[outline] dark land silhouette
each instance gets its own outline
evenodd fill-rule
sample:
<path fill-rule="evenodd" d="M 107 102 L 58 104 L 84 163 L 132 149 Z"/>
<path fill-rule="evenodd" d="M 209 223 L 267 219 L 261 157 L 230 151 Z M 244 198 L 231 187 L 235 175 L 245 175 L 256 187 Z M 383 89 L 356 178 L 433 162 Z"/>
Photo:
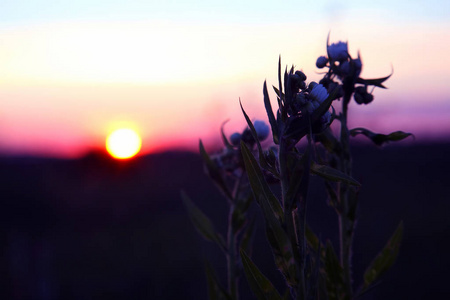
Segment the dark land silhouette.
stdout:
<path fill-rule="evenodd" d="M 0 157 L 0 271 L 0 299 L 207 299 L 206 280 L 204 273 L 205 259 L 210 260 L 225 283 L 225 263 L 219 249 L 199 236 L 190 221 L 181 201 L 180 190 L 184 189 L 194 201 L 215 223 L 218 229 L 225 232 L 228 205 L 205 174 L 199 154 L 186 152 L 169 152 L 145 156 L 129 161 L 114 161 L 102 152 L 93 152 L 80 160 L 66 160 L 25 157 Z M 389 145 L 382 148 L 359 146 L 353 147 L 354 163 L 354 177 L 362 183 L 353 257 L 355 286 L 359 284 L 365 269 L 372 259 L 381 249 L 400 221 L 404 221 L 404 236 L 398 260 L 376 288 L 360 299 L 447 299 L 450 294 L 447 284 L 450 264 L 450 154 L 450 144 Z M 323 182 L 315 176 L 311 182 L 308 203 L 308 222 L 323 240 L 330 238 L 335 245 L 338 230 L 335 214 L 327 205 Z M 253 249 L 253 259 L 265 274 L 279 287 L 283 287 L 280 273 L 275 270 L 273 259 L 265 239 L 259 208 L 254 204 L 251 213 L 258 217 L 256 236 Z M 241 284 L 245 299 L 253 299 L 243 277 Z"/>

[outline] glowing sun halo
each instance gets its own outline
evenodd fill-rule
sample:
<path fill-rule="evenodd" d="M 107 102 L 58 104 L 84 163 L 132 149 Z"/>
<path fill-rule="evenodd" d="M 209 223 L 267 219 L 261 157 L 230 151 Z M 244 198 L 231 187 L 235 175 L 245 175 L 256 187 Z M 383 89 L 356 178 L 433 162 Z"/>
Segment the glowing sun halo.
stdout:
<path fill-rule="evenodd" d="M 140 151 L 141 147 L 141 139 L 137 132 L 131 129 L 126 128 L 122 128 L 114 131 L 107 137 L 106 142 L 106 148 L 110 155 L 118 159 L 125 159 L 130 158 L 136 155 Z"/>

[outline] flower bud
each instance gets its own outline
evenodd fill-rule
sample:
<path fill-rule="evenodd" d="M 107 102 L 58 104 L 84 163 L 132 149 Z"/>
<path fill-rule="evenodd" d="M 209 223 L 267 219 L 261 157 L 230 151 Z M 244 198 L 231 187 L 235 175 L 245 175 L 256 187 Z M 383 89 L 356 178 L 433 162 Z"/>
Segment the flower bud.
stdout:
<path fill-rule="evenodd" d="M 302 81 L 300 76 L 299 76 L 295 74 L 290 74 L 288 78 L 289 78 L 289 82 L 292 92 L 298 92 L 299 88 L 300 90 L 300 85 Z"/>
<path fill-rule="evenodd" d="M 372 94 L 368 93 L 367 92 L 364 96 L 364 104 L 368 104 L 373 101 L 374 97 Z"/>
<path fill-rule="evenodd" d="M 299 76 L 301 81 L 305 81 L 307 78 L 307 76 L 301 71 L 297 71 L 296 70 L 295 75 Z"/>
<path fill-rule="evenodd" d="M 259 120 L 256 120 L 253 124 L 258 138 L 260 141 L 264 140 L 268 137 L 270 130 L 269 126 L 263 121 Z"/>
<path fill-rule="evenodd" d="M 255 141 L 252 134 L 250 129 L 248 128 L 246 128 L 243 132 L 241 136 L 241 140 L 247 144 L 250 145 L 254 145 L 255 143 Z"/>
<path fill-rule="evenodd" d="M 373 101 L 374 98 L 372 94 L 368 93 L 367 90 L 366 86 L 359 86 L 355 88 L 354 98 L 357 103 L 360 104 L 368 104 Z"/>
<path fill-rule="evenodd" d="M 316 62 L 317 69 L 318 68 L 324 68 L 328 62 L 328 58 L 324 56 L 319 56 Z"/>
<path fill-rule="evenodd" d="M 367 93 L 367 91 L 366 86 L 357 86 L 355 89 L 355 94 L 358 93 L 358 94 L 362 94 Z"/>
<path fill-rule="evenodd" d="M 354 100 L 359 104 L 363 104 L 364 102 L 364 94 L 368 92 L 366 92 L 366 87 L 364 86 L 359 86 L 355 88 L 354 96 Z"/>
<path fill-rule="evenodd" d="M 289 75 L 289 81 L 291 88 L 292 92 L 294 93 L 298 92 L 299 89 L 305 89 L 306 87 L 305 81 L 306 79 L 306 75 L 301 71 L 296 71 L 295 74 L 293 74 Z"/>
<path fill-rule="evenodd" d="M 242 137 L 242 135 L 240 133 L 236 132 L 234 133 L 230 136 L 230 140 L 231 144 L 235 146 L 239 145 L 240 141 Z"/>
<path fill-rule="evenodd" d="M 354 95 L 354 100 L 355 100 L 357 104 L 363 104 L 364 102 L 364 96 L 362 94 L 356 93 Z"/>
<path fill-rule="evenodd" d="M 313 81 L 309 83 L 308 87 L 309 91 L 313 91 L 312 90 L 317 84 L 317 83 Z"/>
<path fill-rule="evenodd" d="M 306 82 L 304 81 L 302 81 L 300 82 L 298 87 L 300 87 L 298 88 L 302 90 L 306 89 Z"/>
<path fill-rule="evenodd" d="M 344 96 L 344 91 L 342 85 L 339 84 L 335 82 L 331 82 L 328 88 L 328 93 L 331 94 L 337 90 L 335 95 L 334 98 L 335 99 L 336 99 L 340 98 Z"/>

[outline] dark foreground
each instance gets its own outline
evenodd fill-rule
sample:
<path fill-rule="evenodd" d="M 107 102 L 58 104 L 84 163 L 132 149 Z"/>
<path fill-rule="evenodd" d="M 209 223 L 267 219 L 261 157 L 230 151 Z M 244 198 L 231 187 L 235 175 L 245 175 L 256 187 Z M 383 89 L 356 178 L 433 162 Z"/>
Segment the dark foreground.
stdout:
<path fill-rule="evenodd" d="M 125 163 L 114 162 L 102 154 L 92 154 L 80 160 L 61 160 L 30 158 L 0 158 L 0 165 L 0 271 L 0 299 L 206 299 L 206 280 L 204 274 L 204 263 L 206 259 L 211 261 L 220 274 L 226 268 L 219 249 L 199 238 L 190 222 L 181 203 L 179 190 L 184 189 L 191 197 L 215 222 L 218 228 L 224 230 L 226 218 L 226 205 L 212 184 L 204 175 L 200 158 L 192 153 L 171 152 L 144 157 Z M 354 148 L 354 175 L 363 184 L 354 252 L 355 284 L 359 283 L 363 272 L 373 256 L 380 250 L 401 219 L 404 221 L 405 233 L 399 259 L 378 287 L 360 299 L 448 299 L 450 291 L 447 285 L 450 265 L 450 144 L 405 146 L 388 146 L 382 149 L 367 147 Z M 309 221 L 312 228 L 324 239 L 335 236 L 337 229 L 334 213 L 327 205 L 323 186 L 319 179 L 314 179 L 311 184 L 309 203 Z M 281 275 L 275 271 L 271 255 L 264 240 L 262 223 L 260 221 L 254 246 L 253 258 L 269 278 L 278 284 L 282 282 Z M 251 299 L 243 278 L 241 287 L 246 295 L 243 299 Z M 254 207 L 254 214 L 259 215 L 258 207 Z"/>

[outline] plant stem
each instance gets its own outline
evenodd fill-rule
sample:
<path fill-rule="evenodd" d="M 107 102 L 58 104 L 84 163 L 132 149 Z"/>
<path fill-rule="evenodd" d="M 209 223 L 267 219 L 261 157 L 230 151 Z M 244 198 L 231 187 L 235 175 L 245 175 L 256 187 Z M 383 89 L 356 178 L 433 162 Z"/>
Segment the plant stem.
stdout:
<path fill-rule="evenodd" d="M 352 299 L 353 295 L 351 271 L 351 252 L 353 237 L 353 229 L 354 225 L 353 221 L 348 218 L 349 212 L 349 189 L 348 185 L 340 183 L 339 186 L 338 196 L 340 205 L 339 214 L 339 228 L 340 250 L 340 259 L 344 274 L 344 287 L 346 295 L 346 299 Z M 342 150 L 340 157 L 340 170 L 351 177 L 351 160 L 349 140 L 349 131 L 347 125 L 348 104 L 352 93 L 348 93 L 344 96 L 342 110 L 340 121 L 341 125 L 340 139 Z"/>
<path fill-rule="evenodd" d="M 304 241 L 305 229 L 304 231 L 305 223 L 305 211 L 301 209 L 299 218 L 301 221 L 300 229 L 297 233 L 292 209 L 295 199 L 287 199 L 287 194 L 289 187 L 289 183 L 290 177 L 288 173 L 287 162 L 288 154 L 286 141 L 284 137 L 281 136 L 279 150 L 279 158 L 278 158 L 280 169 L 280 175 L 282 191 L 282 198 L 284 214 L 284 226 L 290 241 L 292 247 L 293 255 L 297 268 L 297 274 L 299 281 L 299 285 L 296 291 L 291 290 L 291 291 L 296 299 L 306 299 L 305 272 L 304 265 L 305 267 L 305 259 L 304 255 L 305 247 Z"/>
<path fill-rule="evenodd" d="M 227 260 L 228 290 L 229 294 L 233 300 L 239 300 L 238 285 L 238 280 L 239 275 L 237 269 L 237 264 L 238 260 L 237 253 L 236 241 L 237 237 L 234 231 L 233 224 L 233 215 L 236 208 L 236 201 L 238 201 L 243 177 L 242 174 L 235 181 L 233 190 L 232 195 L 233 199 L 230 199 L 230 204 L 228 220 L 227 237 L 227 254 L 226 256 Z"/>
<path fill-rule="evenodd" d="M 236 237 L 234 234 L 232 224 L 232 218 L 235 207 L 233 203 L 230 207 L 228 226 L 227 239 L 227 245 L 228 251 L 227 255 L 228 287 L 228 291 L 232 299 L 238 300 L 238 293 L 237 291 L 238 281 L 236 269 L 237 260 L 236 253 Z"/>

